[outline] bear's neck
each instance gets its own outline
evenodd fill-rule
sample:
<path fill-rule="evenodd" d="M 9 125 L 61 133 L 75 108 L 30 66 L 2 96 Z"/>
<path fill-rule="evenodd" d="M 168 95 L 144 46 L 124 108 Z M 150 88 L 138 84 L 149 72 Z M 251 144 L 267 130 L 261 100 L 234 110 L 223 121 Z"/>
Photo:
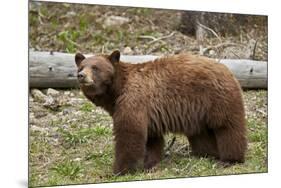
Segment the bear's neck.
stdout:
<path fill-rule="evenodd" d="M 95 98 L 91 100 L 98 106 L 100 106 L 106 110 L 111 116 L 114 114 L 114 111 L 116 103 L 117 98 L 120 96 L 127 80 L 129 69 L 134 65 L 127 63 L 119 62 L 118 65 L 115 66 L 115 71 L 113 80 L 112 84 L 108 87 L 106 92 L 104 94 L 96 96 L 95 97 Z"/>

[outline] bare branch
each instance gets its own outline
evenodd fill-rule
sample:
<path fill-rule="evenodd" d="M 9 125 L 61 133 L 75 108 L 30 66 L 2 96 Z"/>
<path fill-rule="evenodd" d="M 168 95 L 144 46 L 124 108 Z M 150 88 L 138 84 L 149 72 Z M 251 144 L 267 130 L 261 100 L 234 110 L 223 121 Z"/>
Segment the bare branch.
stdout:
<path fill-rule="evenodd" d="M 259 40 L 256 40 L 254 45 L 252 55 L 252 59 L 255 60 L 256 49 L 258 41 Z"/>
<path fill-rule="evenodd" d="M 141 35 L 143 36 L 138 36 L 138 38 L 143 39 L 149 39 L 153 40 L 153 41 L 157 39 L 158 38 L 156 38 L 152 36 L 146 35 Z"/>
<path fill-rule="evenodd" d="M 215 46 L 210 46 L 203 49 L 203 54 L 204 54 L 213 49 L 217 49 L 224 48 L 231 46 L 241 46 L 242 48 L 243 45 L 235 43 L 230 43 L 226 42 L 228 43 L 221 43 Z"/>
<path fill-rule="evenodd" d="M 173 145 L 176 139 L 176 137 L 173 137 L 173 138 L 165 150 L 167 151 L 170 150 L 170 149 Z"/>
<path fill-rule="evenodd" d="M 171 37 L 176 33 L 174 32 L 170 33 L 169 35 L 158 38 L 155 40 L 148 43 L 151 44 L 160 40 L 166 39 Z"/>
<path fill-rule="evenodd" d="M 222 41 L 222 40 L 216 32 L 212 29 L 204 25 L 199 22 L 197 22 L 198 25 L 203 28 L 209 31 L 218 38 L 221 43 Z"/>
<path fill-rule="evenodd" d="M 145 35 L 141 36 L 138 36 L 138 38 L 143 39 L 149 39 L 153 40 L 151 41 L 147 44 L 151 44 L 161 40 L 166 39 L 171 37 L 176 33 L 174 32 L 170 33 L 169 35 L 157 38 L 156 38 L 152 36 Z"/>

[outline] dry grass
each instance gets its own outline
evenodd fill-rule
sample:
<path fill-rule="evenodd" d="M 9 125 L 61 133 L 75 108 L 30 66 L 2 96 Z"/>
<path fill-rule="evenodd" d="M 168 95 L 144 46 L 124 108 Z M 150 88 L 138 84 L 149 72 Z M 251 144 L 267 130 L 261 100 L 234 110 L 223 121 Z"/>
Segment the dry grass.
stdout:
<path fill-rule="evenodd" d="M 73 89 L 71 98 L 67 91 L 60 91 L 60 95 L 64 95 L 69 104 L 60 107 L 58 111 L 51 111 L 43 107 L 41 103 L 31 98 L 30 107 L 30 145 L 29 149 L 30 183 L 31 186 L 40 186 L 70 184 L 93 183 L 120 181 L 127 181 L 152 179 L 202 176 L 236 174 L 247 173 L 267 172 L 267 117 L 266 113 L 267 105 L 267 91 L 261 91 L 255 92 L 251 91 L 244 92 L 245 101 L 247 112 L 249 148 L 247 153 L 246 162 L 225 168 L 212 158 L 198 158 L 190 156 L 188 147 L 185 147 L 188 143 L 185 137 L 177 135 L 175 143 L 170 149 L 165 158 L 155 170 L 150 172 L 144 172 L 140 171 L 135 174 L 118 177 L 112 175 L 113 151 L 112 121 L 109 115 L 101 109 L 96 107 L 90 103 L 77 91 Z M 166 135 L 166 142 L 171 141 L 172 135 Z M 265 114 L 261 113 L 263 110 Z"/>
<path fill-rule="evenodd" d="M 198 41 L 192 36 L 188 36 L 183 34 L 179 31 L 183 23 L 181 21 L 181 11 L 143 8 L 115 7 L 106 6 L 52 3 L 43 3 L 38 7 L 33 3 L 30 7 L 30 47 L 40 51 L 59 51 L 72 53 L 79 51 L 86 53 L 99 53 L 103 52 L 108 53 L 115 49 L 119 49 L 126 54 L 125 48 L 128 47 L 132 50 L 128 54 L 153 54 L 157 55 L 170 54 L 178 52 L 190 52 L 195 54 L 199 53 Z M 234 43 L 238 46 L 247 46 L 250 39 L 254 39 L 258 41 L 256 49 L 255 58 L 261 60 L 267 60 L 267 30 L 266 23 L 250 25 L 236 25 L 238 35 L 230 35 L 224 36 L 220 35 L 220 40 L 212 35 L 203 39 L 203 47 L 207 47 L 216 46 L 221 43 Z M 105 26 L 105 20 L 110 16 L 121 16 L 129 19 L 129 22 L 119 26 Z M 171 33 L 175 33 L 171 37 L 165 38 L 153 43 L 151 38 L 161 38 L 165 36 L 169 36 Z M 210 54 L 205 54 L 212 57 L 219 57 L 219 52 L 223 49 L 218 49 L 214 55 Z M 239 48 L 238 51 L 244 51 Z"/>

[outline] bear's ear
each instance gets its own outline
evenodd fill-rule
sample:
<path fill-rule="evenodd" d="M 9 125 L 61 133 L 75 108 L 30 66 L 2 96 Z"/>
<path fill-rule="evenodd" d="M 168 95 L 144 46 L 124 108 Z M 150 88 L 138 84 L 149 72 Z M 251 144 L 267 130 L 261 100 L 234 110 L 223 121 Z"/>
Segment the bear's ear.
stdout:
<path fill-rule="evenodd" d="M 120 51 L 116 50 L 115 51 L 110 54 L 112 55 L 109 55 L 108 59 L 109 59 L 112 64 L 113 64 L 120 61 Z"/>
<path fill-rule="evenodd" d="M 85 59 L 85 56 L 83 54 L 79 53 L 78 52 L 75 56 L 75 61 L 77 66 L 79 66 L 81 62 Z"/>

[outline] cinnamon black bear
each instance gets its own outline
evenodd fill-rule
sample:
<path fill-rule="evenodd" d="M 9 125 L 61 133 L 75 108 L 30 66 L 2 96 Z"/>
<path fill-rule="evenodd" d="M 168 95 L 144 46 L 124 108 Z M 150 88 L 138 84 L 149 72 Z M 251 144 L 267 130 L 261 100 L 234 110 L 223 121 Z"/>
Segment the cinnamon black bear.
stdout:
<path fill-rule="evenodd" d="M 133 64 L 120 62 L 120 51 L 115 51 L 109 55 L 98 55 L 86 58 L 80 53 L 76 54 L 75 59 L 78 70 L 78 79 L 82 90 L 85 96 L 96 105 L 104 108 L 113 117 L 115 142 L 115 151 L 114 174 L 124 174 L 134 170 L 141 164 L 146 169 L 152 168 L 161 160 L 164 143 L 163 135 L 169 132 L 183 134 L 187 136 L 192 149 L 192 153 L 199 156 L 213 156 L 226 163 L 244 162 L 245 153 L 247 146 L 244 109 L 240 85 L 226 66 L 207 58 L 184 54 L 165 57 L 141 64 Z"/>

